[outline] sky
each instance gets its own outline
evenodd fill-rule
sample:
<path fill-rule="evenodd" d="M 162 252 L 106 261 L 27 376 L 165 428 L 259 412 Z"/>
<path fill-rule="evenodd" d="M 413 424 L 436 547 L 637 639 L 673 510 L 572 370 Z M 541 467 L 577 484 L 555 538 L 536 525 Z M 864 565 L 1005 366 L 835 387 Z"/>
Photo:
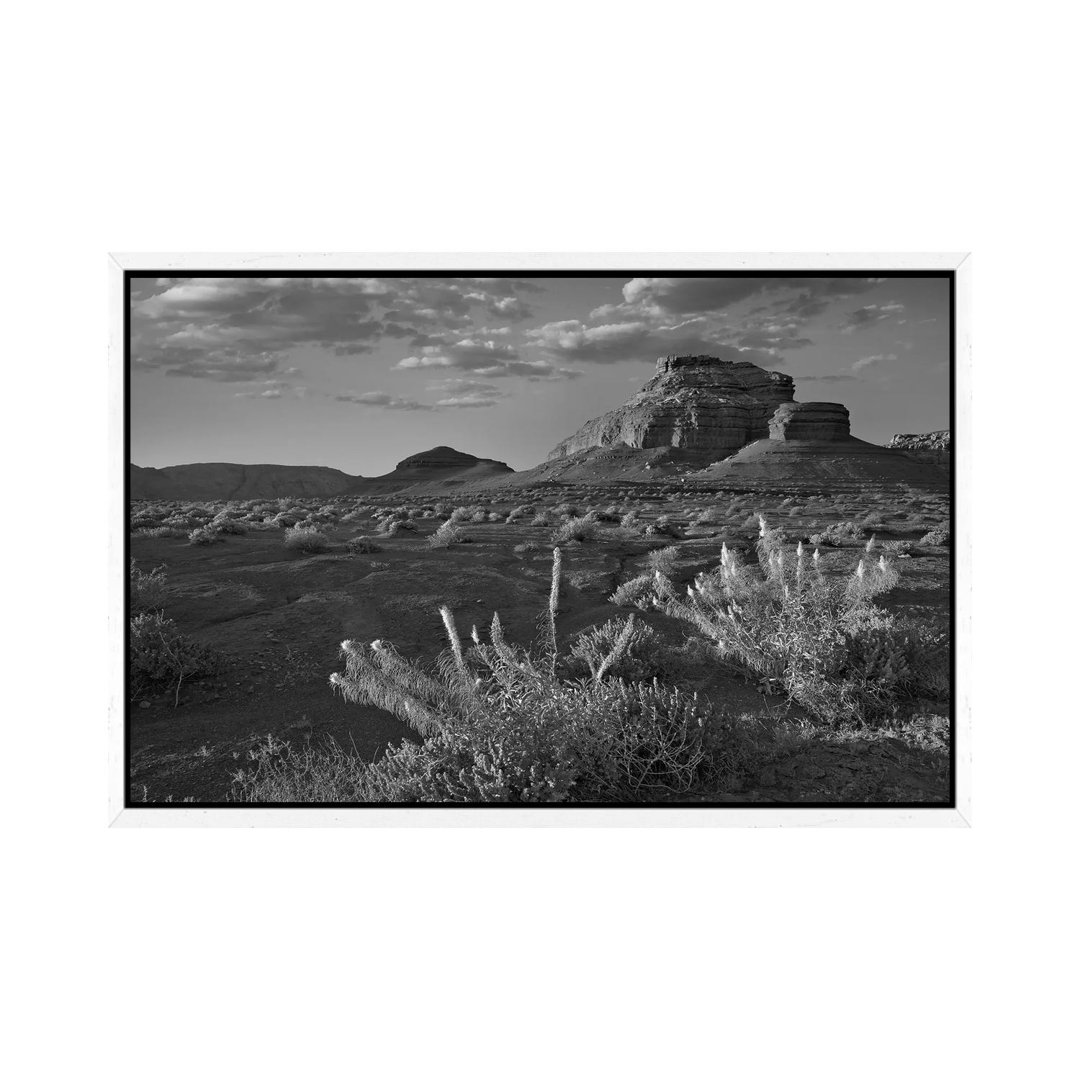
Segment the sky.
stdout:
<path fill-rule="evenodd" d="M 542 462 L 553 447 L 591 418 L 620 405 L 652 376 L 658 356 L 706 353 L 788 373 L 796 380 L 796 401 L 838 401 L 850 409 L 853 435 L 883 444 L 895 433 L 916 433 L 949 427 L 949 290 L 947 278 L 879 276 L 551 277 L 143 277 L 131 279 L 130 420 L 132 462 L 151 467 L 214 461 L 332 466 L 354 475 L 380 476 L 406 457 L 442 444 L 522 470 Z"/>

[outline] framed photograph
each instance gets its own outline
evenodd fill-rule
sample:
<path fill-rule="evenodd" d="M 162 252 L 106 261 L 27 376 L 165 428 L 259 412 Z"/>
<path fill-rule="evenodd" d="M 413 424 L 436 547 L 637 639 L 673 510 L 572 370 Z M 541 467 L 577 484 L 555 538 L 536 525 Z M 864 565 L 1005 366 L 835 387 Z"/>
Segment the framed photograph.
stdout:
<path fill-rule="evenodd" d="M 110 267 L 114 482 L 112 816 L 116 825 L 965 826 L 970 819 L 965 476 L 970 342 L 967 255 L 492 254 L 446 255 L 114 255 Z"/>

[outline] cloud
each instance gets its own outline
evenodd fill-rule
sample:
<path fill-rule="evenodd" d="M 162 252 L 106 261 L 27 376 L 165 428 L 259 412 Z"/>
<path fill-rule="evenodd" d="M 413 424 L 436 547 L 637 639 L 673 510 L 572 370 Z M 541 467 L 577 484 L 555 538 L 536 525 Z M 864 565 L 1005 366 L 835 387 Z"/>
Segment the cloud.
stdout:
<path fill-rule="evenodd" d="M 850 333 L 854 331 L 864 329 L 877 323 L 895 316 L 904 311 L 905 305 L 894 302 L 885 304 L 870 304 L 856 309 L 848 314 L 841 326 L 841 333 Z"/>
<path fill-rule="evenodd" d="M 877 354 L 868 356 L 858 359 L 852 363 L 851 367 L 853 372 L 859 373 L 884 362 L 896 361 L 897 357 L 896 354 L 891 353 L 887 354 Z"/>
<path fill-rule="evenodd" d="M 825 375 L 807 376 L 803 375 L 796 378 L 796 383 L 799 384 L 806 382 L 816 382 L 831 383 L 853 381 L 857 381 L 856 377 L 852 375 L 838 374 L 840 375 Z"/>
<path fill-rule="evenodd" d="M 234 397 L 245 398 L 279 399 L 285 396 L 302 397 L 307 396 L 307 387 L 294 385 L 282 380 L 265 380 L 263 384 L 264 389 L 238 392 L 234 393 Z M 294 373 L 298 370 L 293 368 L 288 371 Z"/>
<path fill-rule="evenodd" d="M 548 324 L 525 332 L 549 357 L 576 362 L 609 363 L 625 361 L 654 360 L 660 356 L 706 354 L 733 361 L 746 361 L 767 366 L 779 366 L 784 361 L 775 349 L 761 349 L 722 341 L 722 330 L 701 330 L 696 320 L 674 326 L 654 325 L 646 321 L 588 326 L 578 320 L 565 320 Z"/>
<path fill-rule="evenodd" d="M 518 359 L 518 353 L 512 346 L 489 340 L 467 338 L 456 342 L 424 346 L 418 354 L 407 356 L 398 361 L 396 368 L 403 369 L 443 367 L 470 370 L 500 366 Z"/>
<path fill-rule="evenodd" d="M 434 405 L 438 408 L 479 408 L 497 405 L 497 399 L 477 394 L 440 399 Z"/>
<path fill-rule="evenodd" d="M 624 305 L 657 315 L 718 313 L 754 296 L 779 293 L 792 294 L 777 303 L 788 306 L 790 314 L 818 313 L 834 299 L 856 295 L 885 280 L 880 278 L 860 277 L 753 277 L 726 276 L 722 277 L 633 278 L 623 287 Z"/>
<path fill-rule="evenodd" d="M 508 396 L 504 390 L 494 384 L 477 380 L 461 378 L 449 378 L 429 385 L 428 389 L 448 396 L 442 397 L 434 403 L 436 408 L 476 408 L 493 406 Z"/>
<path fill-rule="evenodd" d="M 623 302 L 593 308 L 588 323 L 573 319 L 526 331 L 550 354 L 591 361 L 639 360 L 672 354 L 704 353 L 774 368 L 784 363 L 783 353 L 814 344 L 803 330 L 807 320 L 838 302 L 871 289 L 886 279 L 866 277 L 750 276 L 632 278 L 623 285 Z M 745 302 L 758 299 L 757 305 L 746 311 Z"/>
<path fill-rule="evenodd" d="M 303 346 L 323 348 L 343 358 L 368 353 L 385 337 L 409 338 L 418 347 L 439 341 L 442 335 L 455 332 L 461 339 L 480 314 L 508 324 L 532 316 L 522 296 L 538 289 L 526 279 L 441 278 L 282 278 L 210 277 L 137 280 L 132 292 L 132 359 L 135 369 L 219 381 L 256 381 L 280 370 L 286 351 Z"/>
<path fill-rule="evenodd" d="M 332 396 L 336 401 L 359 405 L 389 409 L 414 411 L 419 410 L 431 410 L 433 406 L 407 398 L 397 397 L 384 392 L 378 392 L 373 391 L 359 394 L 340 394 Z"/>

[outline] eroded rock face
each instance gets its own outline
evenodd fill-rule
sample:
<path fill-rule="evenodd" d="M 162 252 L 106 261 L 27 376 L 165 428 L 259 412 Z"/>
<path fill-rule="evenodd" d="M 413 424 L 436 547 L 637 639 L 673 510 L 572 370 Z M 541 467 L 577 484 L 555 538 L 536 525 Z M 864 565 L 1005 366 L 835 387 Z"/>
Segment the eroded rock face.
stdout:
<path fill-rule="evenodd" d="M 778 406 L 769 422 L 769 436 L 771 440 L 788 441 L 809 441 L 828 442 L 845 440 L 850 437 L 850 422 L 848 409 L 841 404 L 826 402 L 788 402 Z"/>
<path fill-rule="evenodd" d="M 655 376 L 624 405 L 586 423 L 577 433 L 559 444 L 549 455 L 549 461 L 596 447 L 628 446 L 634 448 L 672 447 L 685 450 L 707 451 L 718 459 L 728 456 L 746 444 L 769 435 L 769 420 L 778 405 L 793 401 L 795 384 L 789 375 L 766 370 L 748 362 L 725 361 L 705 355 L 699 356 L 670 356 L 659 358 Z"/>
<path fill-rule="evenodd" d="M 919 434 L 895 434 L 887 446 L 902 451 L 918 461 L 948 468 L 951 460 L 951 430 L 940 430 L 932 432 Z"/>

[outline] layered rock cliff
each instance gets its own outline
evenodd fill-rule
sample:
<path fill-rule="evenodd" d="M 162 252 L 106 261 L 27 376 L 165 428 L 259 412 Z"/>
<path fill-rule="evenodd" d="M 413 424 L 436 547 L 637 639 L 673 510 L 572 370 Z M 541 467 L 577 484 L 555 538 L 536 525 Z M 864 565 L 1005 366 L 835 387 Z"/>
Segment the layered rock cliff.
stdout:
<path fill-rule="evenodd" d="M 562 441 L 548 456 L 552 460 L 597 447 L 627 446 L 644 449 L 665 446 L 681 449 L 707 452 L 719 460 L 752 441 L 769 436 L 769 421 L 778 406 L 794 399 L 794 384 L 790 375 L 766 370 L 748 362 L 726 361 L 706 355 L 661 357 L 653 378 L 625 404 L 585 424 L 576 434 Z"/>
<path fill-rule="evenodd" d="M 916 460 L 946 468 L 951 464 L 951 430 L 940 430 L 932 432 L 919 434 L 896 434 L 888 444 L 889 448 L 900 450 Z"/>
<path fill-rule="evenodd" d="M 769 422 L 769 437 L 774 440 L 795 441 L 835 442 L 848 439 L 850 435 L 850 421 L 848 408 L 840 404 L 824 402 L 788 402 L 778 406 Z"/>

